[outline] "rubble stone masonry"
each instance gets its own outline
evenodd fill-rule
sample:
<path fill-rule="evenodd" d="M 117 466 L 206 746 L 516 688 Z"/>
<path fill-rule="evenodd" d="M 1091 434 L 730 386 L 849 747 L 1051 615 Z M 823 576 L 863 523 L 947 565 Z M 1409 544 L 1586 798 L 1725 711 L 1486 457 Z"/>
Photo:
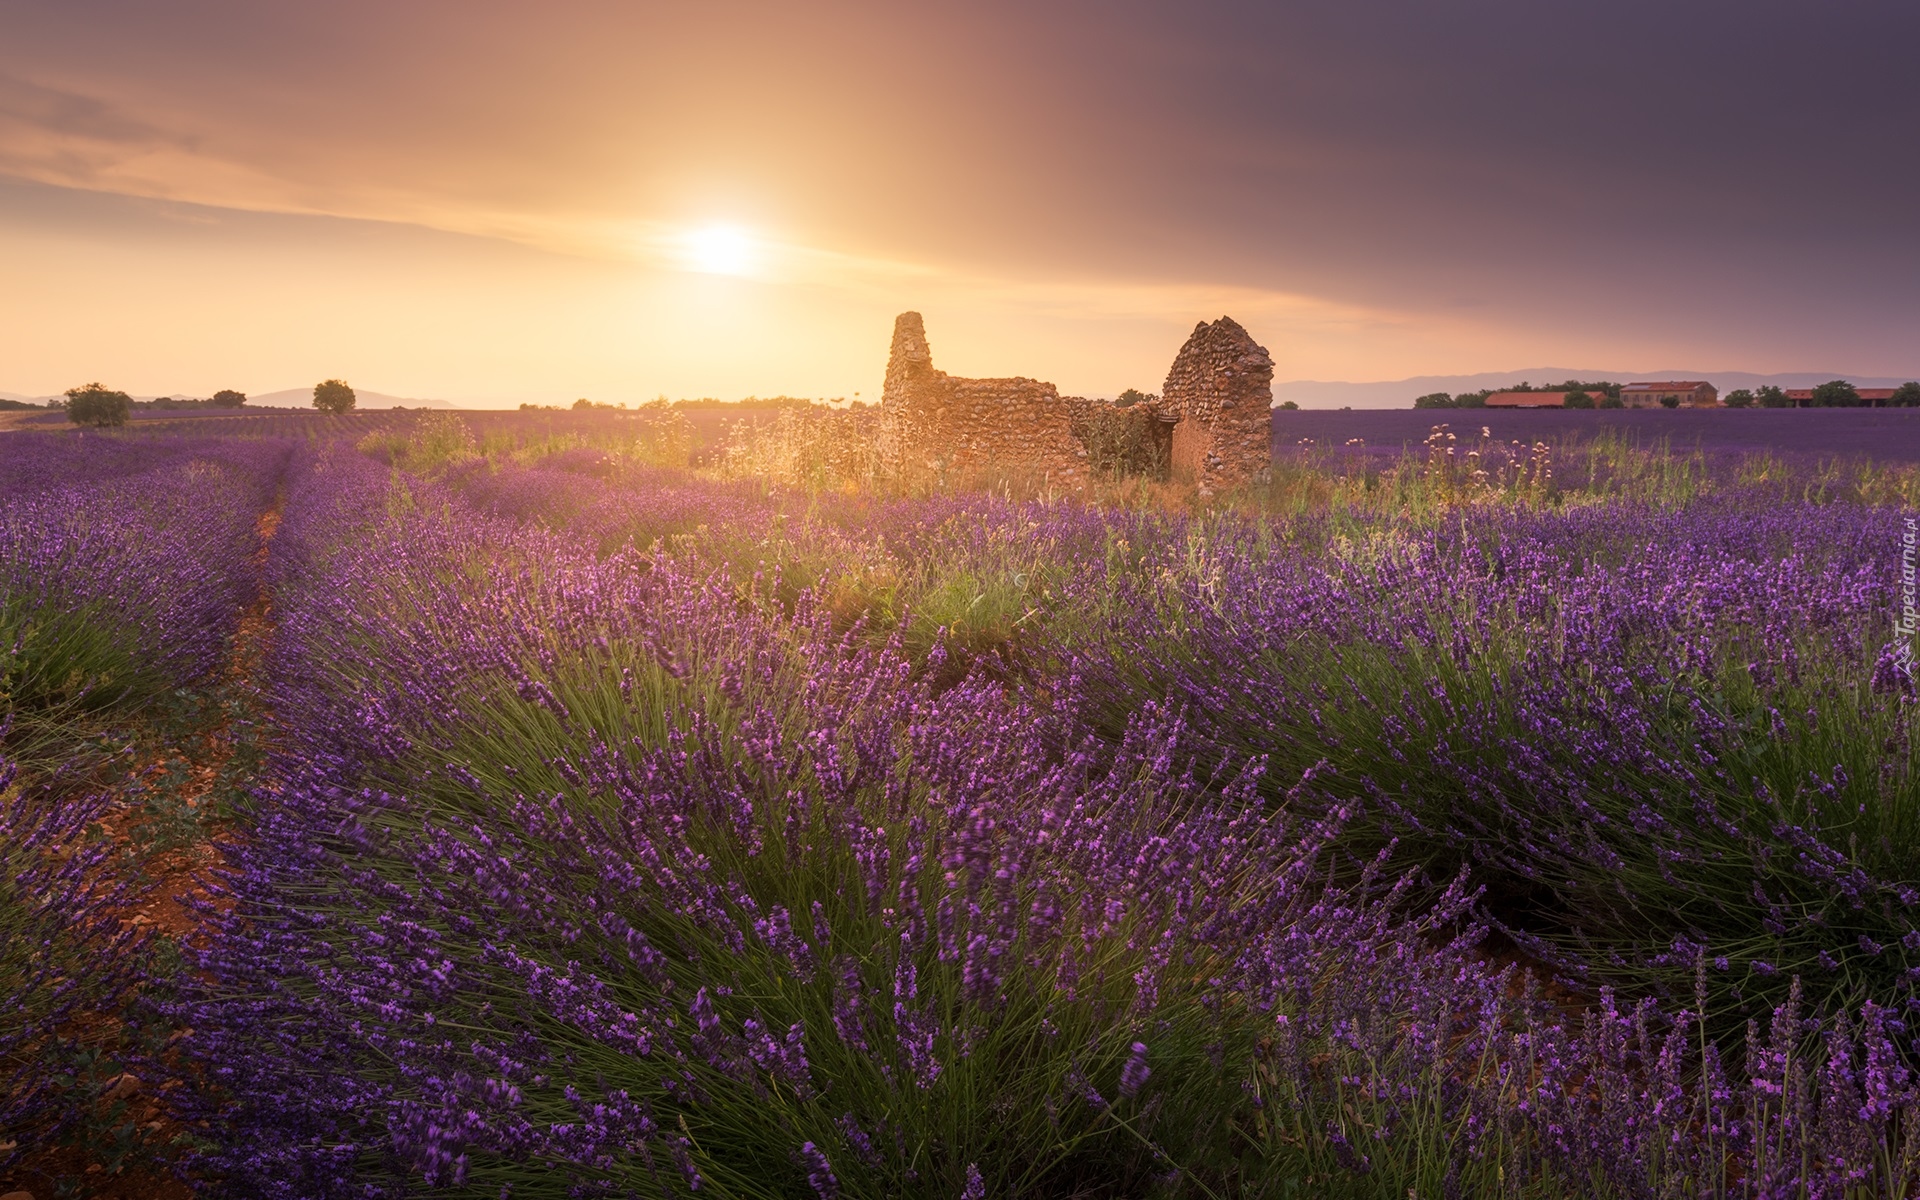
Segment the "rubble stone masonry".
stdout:
<path fill-rule="evenodd" d="M 1061 396 L 1053 384 L 1022 377 L 983 379 L 955 378 L 934 368 L 921 314 L 909 311 L 897 317 L 881 404 L 881 458 L 893 471 L 971 473 L 998 467 L 1023 467 L 1043 471 L 1048 481 L 1072 488 L 1084 487 L 1091 477 L 1088 448 L 1083 439 L 1096 410 L 1114 408 L 1109 402 Z M 1271 358 L 1236 322 L 1224 317 L 1212 324 L 1201 322 L 1178 355 L 1150 414 L 1162 433 L 1173 475 L 1211 491 L 1252 479 L 1271 465 Z"/>
<path fill-rule="evenodd" d="M 1175 359 L 1156 403 L 1163 420 L 1174 419 L 1170 464 L 1176 477 L 1189 476 L 1205 491 L 1243 482 L 1271 468 L 1273 363 L 1269 354 L 1236 322 L 1225 316 L 1212 323 L 1200 322 Z"/>

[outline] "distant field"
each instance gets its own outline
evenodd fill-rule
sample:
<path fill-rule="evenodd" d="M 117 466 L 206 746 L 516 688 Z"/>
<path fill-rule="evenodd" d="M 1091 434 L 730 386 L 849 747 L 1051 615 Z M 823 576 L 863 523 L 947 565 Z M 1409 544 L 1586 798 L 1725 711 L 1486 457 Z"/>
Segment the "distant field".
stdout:
<path fill-rule="evenodd" d="M 1320 448 L 1342 446 L 1357 438 L 1378 455 L 1397 455 L 1402 449 L 1419 446 L 1436 425 L 1445 424 L 1464 440 L 1487 428 L 1493 440 L 1551 441 L 1619 431 L 1649 450 L 1665 439 L 1673 451 L 1702 450 L 1735 453 L 1764 450 L 1795 457 L 1865 457 L 1887 463 L 1920 463 L 1920 409 L 1650 410 L 1579 411 L 1445 410 L 1274 411 L 1273 442 L 1276 453 L 1290 450 L 1307 438 Z M 253 423 L 265 419 L 276 433 L 325 417 L 305 409 L 139 411 L 133 417 L 140 426 L 179 428 L 184 421 L 207 433 L 230 434 L 269 430 Z M 738 421 L 759 425 L 773 418 L 769 412 L 698 409 L 684 412 L 694 434 L 697 462 L 726 438 Z M 0 413 L 0 428 L 67 429 L 62 413 Z M 576 413 L 550 414 L 555 431 L 577 428 L 582 418 Z M 399 414 L 370 410 L 351 419 L 383 425 Z M 488 411 L 462 414 L 485 421 L 509 415 Z"/>
<path fill-rule="evenodd" d="M 1486 427 L 1495 440 L 1557 440 L 1571 436 L 1590 436 L 1603 430 L 1623 432 L 1650 447 L 1664 437 L 1674 450 L 1742 451 L 1767 450 L 1823 456 L 1864 456 L 1886 462 L 1920 462 L 1920 409 L 1856 409 L 1528 411 L 1473 409 L 1447 410 L 1403 410 L 1274 412 L 1274 445 L 1277 452 L 1310 437 L 1318 446 L 1341 445 L 1358 437 L 1379 450 L 1420 444 L 1434 426 L 1444 423 L 1462 437 Z"/>
<path fill-rule="evenodd" d="M 150 431 L 178 432 L 183 422 L 193 423 L 194 431 L 225 435 L 259 432 L 286 433 L 293 427 L 314 424 L 316 428 L 337 428 L 323 424 L 334 419 L 311 409 L 249 408 L 236 409 L 137 410 L 130 415 L 133 423 Z M 772 420 L 776 415 L 763 409 L 739 411 L 694 408 L 683 413 L 694 434 L 696 454 L 724 440 L 738 423 L 759 424 Z M 520 427 L 544 417 L 552 432 L 577 431 L 590 424 L 597 428 L 621 415 L 604 411 L 586 415 L 569 412 L 540 413 L 532 416 L 512 410 L 441 410 L 432 411 L 458 411 L 462 417 L 484 423 L 508 420 Z M 49 432 L 72 428 L 62 412 L 16 411 L 0 413 L 0 430 L 18 428 Z M 355 411 L 344 420 L 373 427 L 429 410 L 368 409 Z"/>

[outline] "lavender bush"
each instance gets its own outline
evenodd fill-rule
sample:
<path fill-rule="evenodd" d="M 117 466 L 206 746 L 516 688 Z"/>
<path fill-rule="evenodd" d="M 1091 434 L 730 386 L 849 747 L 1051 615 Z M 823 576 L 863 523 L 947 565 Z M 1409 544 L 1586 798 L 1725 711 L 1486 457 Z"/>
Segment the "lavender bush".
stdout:
<path fill-rule="evenodd" d="M 1457 883 L 1431 894 L 1391 856 L 1349 857 L 1385 823 L 1503 885 L 1531 860 L 1478 855 L 1395 792 L 1391 773 L 1335 765 L 1351 751 L 1339 727 L 1273 723 L 1238 745 L 1217 701 L 1264 675 L 1244 648 L 1212 695 L 1166 688 L 1181 644 L 1221 650 L 1277 610 L 1301 630 L 1352 632 L 1326 597 L 1366 597 L 1367 566 L 1428 554 L 1445 613 L 1478 612 L 1439 566 L 1498 551 L 1534 588 L 1464 632 L 1494 640 L 1500 622 L 1535 618 L 1647 527 L 1591 524 L 1531 549 L 1526 523 L 1305 556 L 1230 525 L 993 504 L 892 511 L 871 541 L 928 580 L 1015 528 L 1051 547 L 1096 545 L 1046 618 L 1074 673 L 1025 683 L 1023 672 L 947 673 L 941 640 L 916 653 L 901 634 L 838 619 L 823 587 L 737 577 L 691 542 L 569 536 L 564 478 L 527 511 L 503 515 L 492 479 L 452 476 L 435 485 L 337 450 L 297 474 L 273 565 L 284 621 L 273 667 L 290 734 L 228 888 L 234 905 L 193 967 L 206 986 L 180 1009 L 214 1089 L 191 1112 L 220 1142 L 199 1163 L 240 1195 L 397 1195 L 415 1184 L 479 1196 L 705 1189 L 740 1194 L 1178 1194 L 1901 1195 L 1911 1188 L 1913 1095 L 1893 993 L 1808 1013 L 1788 995 L 1747 1050 L 1714 1035 L 1719 967 L 1696 946 L 1662 944 L 1684 981 L 1671 1003 L 1602 1001 L 1584 1017 L 1548 1003 L 1476 949 L 1475 893 Z M 1844 567 L 1848 545 L 1803 512 L 1726 546 L 1824 548 Z M 1383 673 L 1443 659 L 1454 640 L 1381 630 Z M 1825 629 L 1788 613 L 1751 645 L 1800 655 Z M 1680 638 L 1650 598 L 1631 625 Z M 653 482 L 629 479 L 621 506 L 642 514 Z M 1728 622 L 1782 581 L 1761 572 Z"/>
<path fill-rule="evenodd" d="M 89 777 L 118 742 L 102 736 L 105 716 L 132 717 L 162 694 L 204 677 L 222 663 L 239 608 L 253 593 L 254 522 L 267 503 L 288 450 L 284 444 L 132 443 L 94 436 L 51 438 L 10 435 L 17 455 L 0 459 L 0 739 L 10 750 L 0 768 L 0 1162 L 59 1137 L 94 1111 L 93 1096 L 74 1072 L 115 1040 L 120 1011 L 146 965 L 146 940 L 120 930 L 142 886 L 124 853 L 94 828 L 115 804 Z"/>
<path fill-rule="evenodd" d="M 744 548 L 709 530 L 692 543 L 743 571 L 758 566 L 827 586 L 829 608 L 866 614 L 882 629 L 903 610 L 954 614 L 949 631 L 986 612 L 977 629 L 1004 652 L 1012 634 L 1047 629 L 1115 735 L 1145 698 L 1192 706 L 1190 718 L 1220 753 L 1276 755 L 1291 776 L 1330 750 L 1344 793 L 1447 871 L 1471 859 L 1515 930 L 1573 943 L 1578 958 L 1532 946 L 1574 968 L 1645 982 L 1650 970 L 1684 995 L 1696 945 L 1715 942 L 1717 1005 L 1732 1019 L 1748 998 L 1775 1005 L 1796 973 L 1853 1003 L 1887 986 L 1904 989 L 1908 896 L 1902 877 L 1913 817 L 1908 681 L 1892 664 L 1877 626 L 1891 610 L 1896 518 L 1889 509 L 1799 503 L 1740 491 L 1674 511 L 1616 504 L 1557 514 L 1466 508 L 1458 525 L 1375 531 L 1362 538 L 1307 520 L 1280 527 L 984 502 L 880 505 L 817 500 L 798 520 L 767 502 L 718 527 L 747 530 Z M 593 495 L 596 511 L 644 514 L 697 488 L 653 477 L 575 480 L 572 471 L 532 471 L 548 496 Z M 551 520 L 552 501 L 516 513 Z"/>
<path fill-rule="evenodd" d="M 183 447 L 136 445 L 130 450 L 106 439 L 101 463 L 75 452 L 77 437 L 33 455 L 39 467 L 112 470 L 114 477 L 55 487 L 27 479 L 33 472 L 12 472 L 13 491 L 0 494 L 0 701 L 14 708 L 52 708 L 79 703 L 104 704 L 191 682 L 220 664 L 238 611 L 258 586 L 251 573 L 255 521 L 265 508 L 289 448 L 268 443 Z"/>
<path fill-rule="evenodd" d="M 1643 983 L 1663 975 L 1684 995 L 1700 948 L 1708 947 L 1719 1008 L 1782 1003 L 1791 977 L 1844 1006 L 1872 997 L 1905 1010 L 1916 948 L 1910 847 L 1916 830 L 1912 682 L 1892 664 L 1884 641 L 1895 576 L 1885 567 L 1898 535 L 1895 513 L 1844 506 L 1753 509 L 1712 504 L 1674 513 L 1612 506 L 1559 516 L 1489 515 L 1310 556 L 1272 549 L 1233 529 L 1194 530 L 1084 582 L 1068 659 L 1114 731 L 1146 699 L 1175 706 L 1216 753 L 1271 755 L 1278 776 L 1327 757 L 1338 777 L 1328 788 L 1365 811 L 1381 837 L 1402 836 L 1445 871 L 1469 862 L 1491 890 L 1496 912 L 1537 952 L 1589 977 Z"/>
<path fill-rule="evenodd" d="M 116 919 L 131 890 L 108 876 L 104 866 L 112 848 L 90 831 L 107 807 L 103 797 L 59 797 L 25 786 L 16 764 L 0 760 L 0 981 L 0 1094 L 0 1170 L 11 1164 L 24 1150 L 59 1138 L 84 1110 L 86 1100 L 61 1083 L 72 1065 L 76 1020 L 117 1009 L 135 983 L 143 939 Z"/>

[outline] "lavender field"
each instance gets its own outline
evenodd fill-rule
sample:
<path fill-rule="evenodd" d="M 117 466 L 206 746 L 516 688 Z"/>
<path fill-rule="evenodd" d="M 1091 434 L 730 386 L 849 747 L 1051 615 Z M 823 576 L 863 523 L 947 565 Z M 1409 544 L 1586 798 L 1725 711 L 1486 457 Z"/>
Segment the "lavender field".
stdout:
<path fill-rule="evenodd" d="M 1447 421 L 1461 434 L 1488 426 L 1494 439 L 1551 440 L 1613 434 L 1651 449 L 1663 444 L 1675 452 L 1770 453 L 1798 458 L 1866 456 L 1884 463 L 1920 463 L 1920 410 L 1896 408 L 1820 409 L 1738 409 L 1506 410 L 1484 409 L 1452 410 L 1312 410 L 1275 412 L 1274 445 L 1278 452 L 1307 438 L 1325 446 L 1360 439 L 1373 446 L 1395 450 L 1420 444 L 1436 421 Z"/>
<path fill-rule="evenodd" d="M 1920 1193 L 1920 781 L 1914 675 L 1896 633 L 1920 455 L 1634 438 L 1606 428 L 1481 435 L 1479 415 L 1397 436 L 1284 431 L 1279 413 L 1272 481 L 1203 503 L 1170 485 L 1118 480 L 1076 499 L 1002 479 L 974 487 L 883 487 L 753 444 L 721 455 L 663 416 L 388 414 L 0 437 L 0 1183 L 42 1195 L 948 1197 L 1907 1197 Z M 1709 414 L 1730 424 L 1801 414 Z"/>

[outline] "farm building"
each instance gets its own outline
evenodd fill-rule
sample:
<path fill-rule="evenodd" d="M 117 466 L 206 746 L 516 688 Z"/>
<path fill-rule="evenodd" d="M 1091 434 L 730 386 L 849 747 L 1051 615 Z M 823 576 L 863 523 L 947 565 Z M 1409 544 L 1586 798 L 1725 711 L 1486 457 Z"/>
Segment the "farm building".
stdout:
<path fill-rule="evenodd" d="M 1883 407 L 1889 403 L 1897 389 L 1889 388 L 1858 388 L 1856 391 L 1862 406 Z M 1785 394 L 1794 407 L 1813 407 L 1813 388 L 1786 389 Z"/>
<path fill-rule="evenodd" d="M 1661 407 L 1666 399 L 1674 399 L 1678 406 L 1697 407 L 1713 407 L 1719 405 L 1718 392 L 1711 383 L 1703 381 L 1650 381 L 1625 384 L 1621 390 L 1621 399 L 1626 407 Z"/>

